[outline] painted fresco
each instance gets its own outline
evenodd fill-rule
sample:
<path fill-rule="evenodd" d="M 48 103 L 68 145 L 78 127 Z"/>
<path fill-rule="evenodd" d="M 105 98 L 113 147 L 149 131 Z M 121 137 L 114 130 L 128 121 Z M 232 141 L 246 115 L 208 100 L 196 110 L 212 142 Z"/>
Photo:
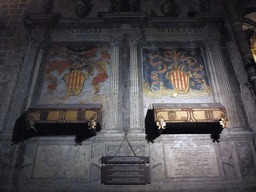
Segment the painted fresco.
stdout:
<path fill-rule="evenodd" d="M 51 48 L 50 53 L 47 59 L 44 79 L 39 104 L 72 104 L 98 102 L 105 103 L 109 92 L 110 82 L 109 74 L 110 72 L 110 59 L 109 48 L 107 45 L 93 44 L 80 44 L 79 46 L 74 44 L 68 44 L 54 43 Z"/>
<path fill-rule="evenodd" d="M 208 96 L 211 93 L 203 60 L 200 49 L 178 48 L 166 49 L 168 48 L 158 48 L 154 49 L 145 48 L 143 51 L 143 68 L 144 90 L 144 95 L 149 98 L 154 99 L 160 98 L 164 96 L 181 99 L 186 98 L 192 98 Z"/>

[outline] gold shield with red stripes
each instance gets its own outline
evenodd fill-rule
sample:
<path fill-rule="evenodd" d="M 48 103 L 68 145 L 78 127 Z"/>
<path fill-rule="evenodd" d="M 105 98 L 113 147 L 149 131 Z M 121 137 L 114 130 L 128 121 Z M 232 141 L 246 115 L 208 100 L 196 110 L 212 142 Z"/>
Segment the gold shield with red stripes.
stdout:
<path fill-rule="evenodd" d="M 179 90 L 183 92 L 187 92 L 187 91 L 189 87 L 189 81 L 190 75 L 188 73 L 178 69 L 179 70 L 174 70 L 168 73 L 167 72 L 167 77 L 171 83 L 172 83 L 174 88 Z"/>
<path fill-rule="evenodd" d="M 85 76 L 81 71 L 75 70 L 76 71 L 71 71 L 68 75 L 67 88 L 73 90 L 81 90 L 83 85 L 84 79 L 85 81 L 84 76 Z"/>
<path fill-rule="evenodd" d="M 79 70 L 75 70 L 71 71 L 63 77 L 66 83 L 67 89 L 66 97 L 65 95 L 62 99 L 66 99 L 70 96 L 75 96 L 79 94 L 82 90 L 84 82 L 88 77 L 88 74 L 83 72 Z"/>

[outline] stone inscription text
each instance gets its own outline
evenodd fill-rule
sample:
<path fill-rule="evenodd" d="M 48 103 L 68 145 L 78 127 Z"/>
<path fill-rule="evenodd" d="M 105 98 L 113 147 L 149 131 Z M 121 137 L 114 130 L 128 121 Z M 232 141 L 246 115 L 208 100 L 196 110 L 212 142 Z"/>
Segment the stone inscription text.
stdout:
<path fill-rule="evenodd" d="M 37 152 L 36 161 L 34 166 L 33 177 L 34 178 L 84 178 L 86 173 L 88 173 L 87 168 L 88 161 L 86 155 L 86 148 L 79 148 L 72 146 L 54 145 L 56 146 L 47 145 L 39 146 Z"/>
<path fill-rule="evenodd" d="M 53 29 L 51 32 L 51 33 L 56 34 L 79 34 L 94 33 L 101 33 L 101 28 L 85 28 L 83 29 Z"/>
<path fill-rule="evenodd" d="M 107 185 L 125 185 L 123 184 L 129 185 L 133 184 L 140 185 L 138 184 L 144 185 L 148 183 L 149 183 L 149 168 L 145 165 L 137 165 L 133 164 L 135 165 L 106 165 L 102 167 L 102 183 L 106 184 Z"/>
<path fill-rule="evenodd" d="M 173 145 L 166 145 L 165 154 L 166 152 L 167 177 L 171 178 L 188 177 L 194 177 L 192 178 L 201 177 L 219 177 L 219 172 L 217 164 L 217 159 L 213 145 L 207 145 L 203 144 L 203 145 L 192 143 L 177 143 Z"/>
<path fill-rule="evenodd" d="M 198 33 L 203 31 L 203 29 L 199 28 L 158 28 L 159 33 L 160 32 L 167 33 Z"/>

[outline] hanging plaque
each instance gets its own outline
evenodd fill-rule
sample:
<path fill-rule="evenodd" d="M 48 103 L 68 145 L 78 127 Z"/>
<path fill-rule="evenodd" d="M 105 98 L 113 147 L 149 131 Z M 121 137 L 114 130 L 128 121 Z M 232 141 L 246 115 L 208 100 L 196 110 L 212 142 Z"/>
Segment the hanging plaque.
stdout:
<path fill-rule="evenodd" d="M 102 166 L 102 184 L 109 185 L 145 185 L 150 182 L 150 180 L 149 167 L 144 164 L 128 164 L 130 165 L 125 164 L 119 165 L 121 164 L 109 164 Z"/>
<path fill-rule="evenodd" d="M 102 184 L 109 185 L 145 185 L 150 183 L 150 169 L 147 163 L 149 163 L 149 157 L 139 156 L 107 156 L 102 158 L 102 163 L 103 163 L 101 171 L 101 180 Z"/>

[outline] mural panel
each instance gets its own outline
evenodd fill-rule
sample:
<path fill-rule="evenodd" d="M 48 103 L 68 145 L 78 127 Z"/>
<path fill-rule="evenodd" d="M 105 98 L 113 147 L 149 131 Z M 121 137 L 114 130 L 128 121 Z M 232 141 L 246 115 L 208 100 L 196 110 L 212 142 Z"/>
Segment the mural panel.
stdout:
<path fill-rule="evenodd" d="M 109 92 L 110 82 L 109 73 L 110 75 L 110 59 L 109 48 L 107 45 L 94 43 L 87 43 L 85 44 L 81 43 L 77 44 L 61 43 L 54 43 L 51 48 L 50 53 L 47 59 L 46 66 L 39 104 L 72 104 L 98 102 L 105 103 Z"/>
<path fill-rule="evenodd" d="M 191 98 L 202 97 L 210 95 L 211 93 L 203 60 L 200 48 L 195 49 L 187 48 L 173 48 L 169 49 L 165 48 L 155 48 L 157 49 L 143 48 L 143 67 L 144 89 L 144 96 L 148 98 L 155 99 L 160 98 L 164 96 L 181 99 L 187 98 Z"/>

